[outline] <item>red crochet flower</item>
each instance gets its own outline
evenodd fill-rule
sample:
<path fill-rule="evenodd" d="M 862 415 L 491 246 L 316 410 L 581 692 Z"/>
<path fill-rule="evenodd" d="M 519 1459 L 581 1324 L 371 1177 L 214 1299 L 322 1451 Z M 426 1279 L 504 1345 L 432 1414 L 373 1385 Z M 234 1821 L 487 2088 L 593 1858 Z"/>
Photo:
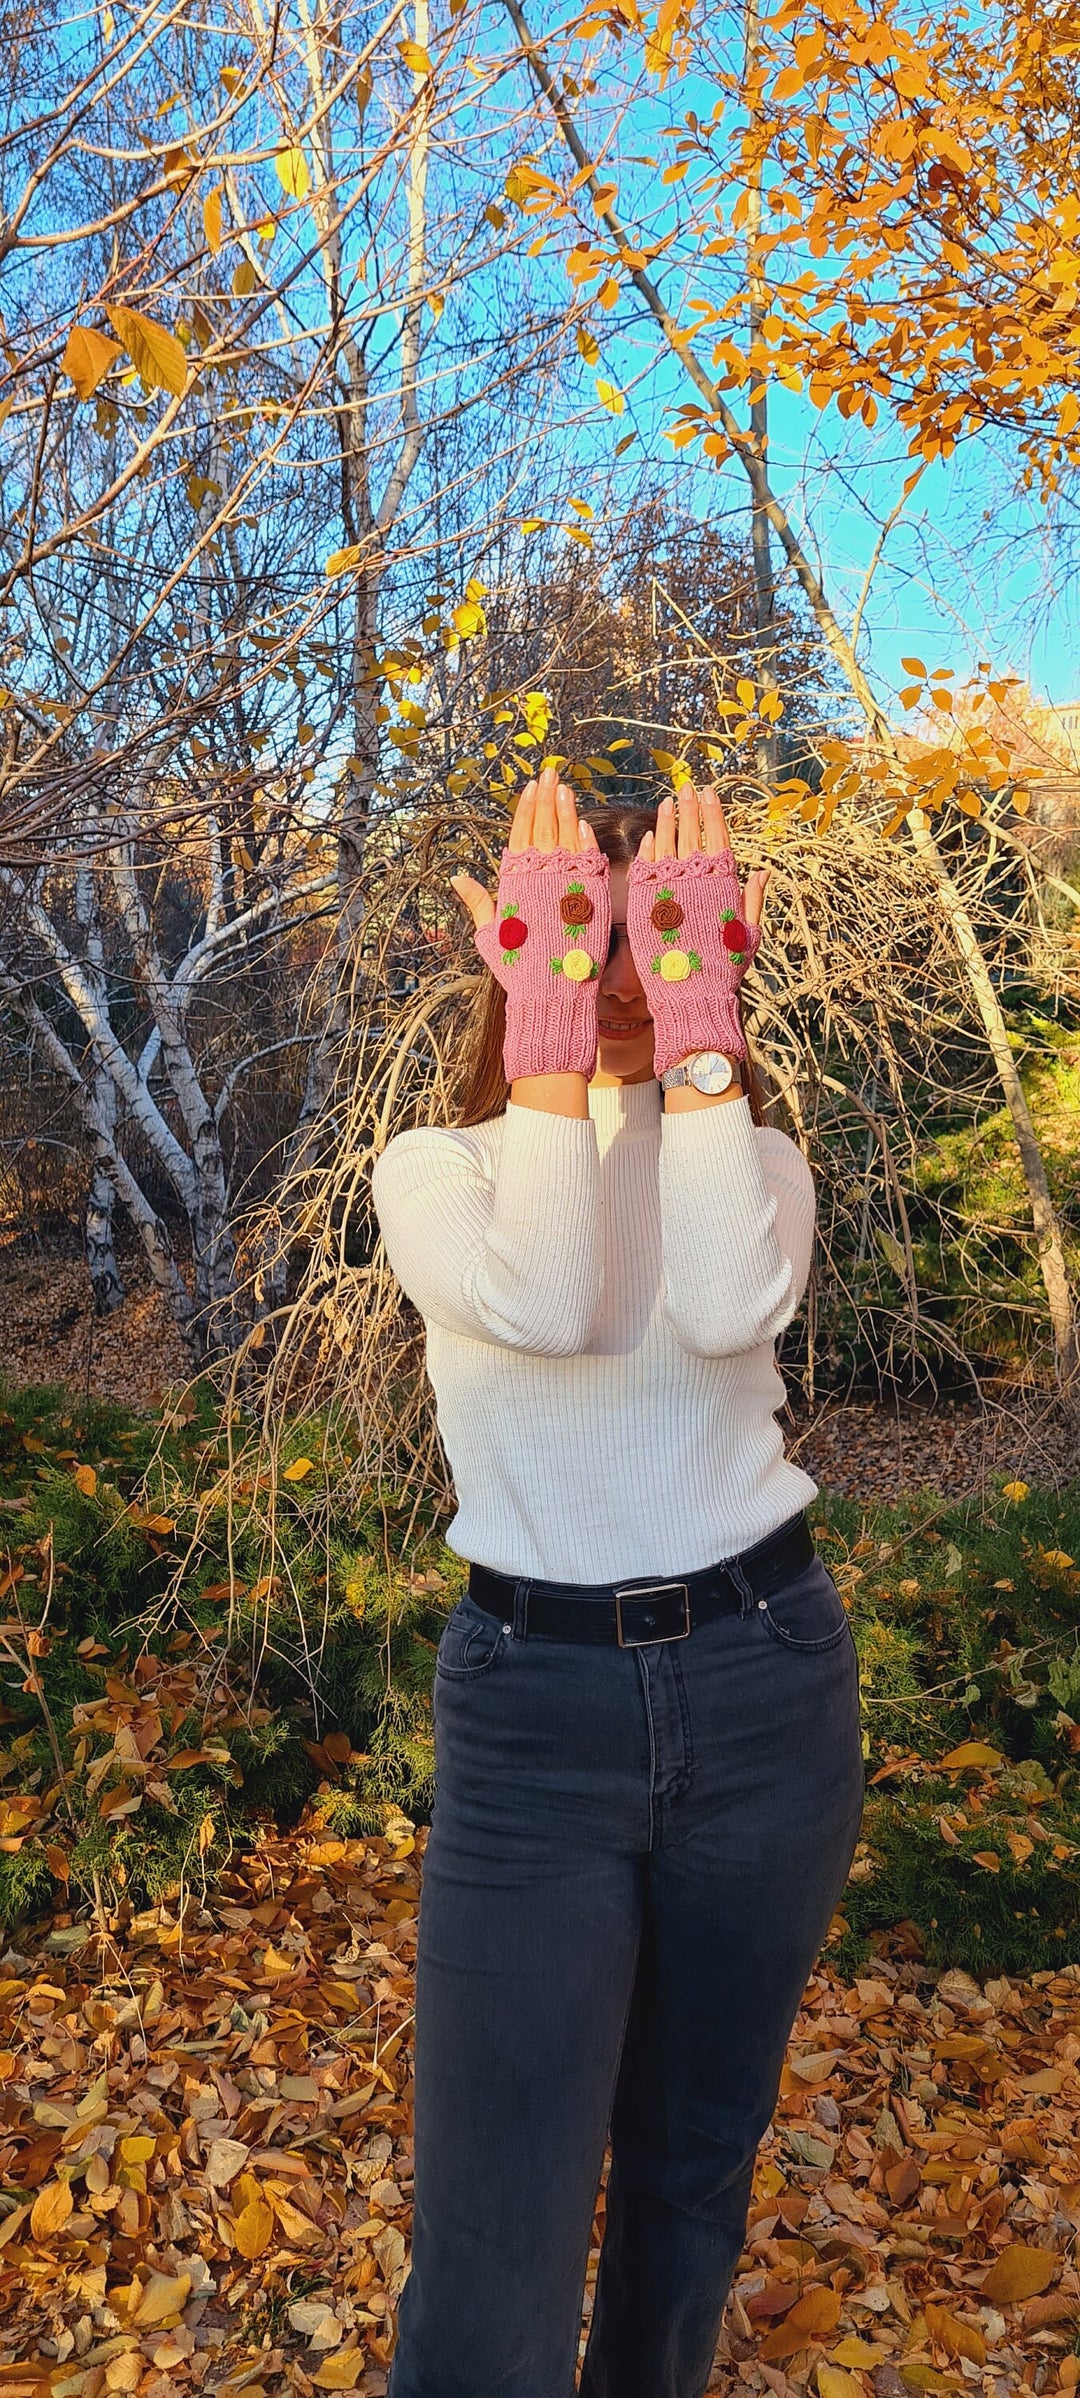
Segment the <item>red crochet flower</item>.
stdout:
<path fill-rule="evenodd" d="M 740 952 L 745 949 L 748 939 L 748 931 L 746 925 L 736 917 L 732 917 L 722 925 L 722 936 L 725 947 L 731 952 Z"/>
<path fill-rule="evenodd" d="M 512 914 L 504 917 L 498 928 L 499 941 L 504 950 L 515 951 L 523 946 L 528 936 L 528 928 L 522 919 Z"/>

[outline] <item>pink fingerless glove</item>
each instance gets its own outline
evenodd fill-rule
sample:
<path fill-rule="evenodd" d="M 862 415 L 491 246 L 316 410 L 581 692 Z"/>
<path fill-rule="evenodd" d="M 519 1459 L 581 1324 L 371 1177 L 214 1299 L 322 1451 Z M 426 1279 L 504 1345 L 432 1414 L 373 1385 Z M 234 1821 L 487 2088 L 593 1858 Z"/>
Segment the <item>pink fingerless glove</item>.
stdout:
<path fill-rule="evenodd" d="M 579 1072 L 591 1078 L 596 1064 L 598 986 L 610 945 L 610 881 L 608 861 L 598 850 L 541 852 L 533 848 L 519 852 L 503 851 L 495 920 L 475 933 L 477 949 L 507 993 L 504 1063 L 507 1080 L 542 1074 Z"/>
<path fill-rule="evenodd" d="M 657 1077 L 695 1050 L 720 1049 L 743 1060 L 747 1054 L 737 998 L 740 983 L 760 943 L 760 928 L 747 926 L 743 913 L 743 894 L 731 850 L 714 855 L 696 852 L 685 858 L 654 861 L 635 858 L 630 866 L 627 917 L 627 938 L 655 1026 L 654 1060 Z"/>

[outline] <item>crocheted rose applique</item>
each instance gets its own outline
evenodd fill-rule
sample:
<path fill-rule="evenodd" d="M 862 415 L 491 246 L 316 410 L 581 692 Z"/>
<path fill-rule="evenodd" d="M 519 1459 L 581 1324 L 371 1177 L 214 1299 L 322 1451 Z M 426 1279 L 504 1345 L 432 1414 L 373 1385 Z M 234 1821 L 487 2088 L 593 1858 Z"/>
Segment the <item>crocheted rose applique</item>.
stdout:
<path fill-rule="evenodd" d="M 562 956 L 551 957 L 551 972 L 564 975 L 573 982 L 583 983 L 597 976 L 598 968 L 590 953 L 579 945 L 577 935 L 594 917 L 594 904 L 581 881 L 571 881 L 560 902 L 560 915 L 566 930 L 566 937 L 570 945 Z"/>
<path fill-rule="evenodd" d="M 677 937 L 684 920 L 684 911 L 670 886 L 660 888 L 650 914 L 650 923 L 661 935 L 662 949 L 652 961 L 651 972 L 667 982 L 679 982 L 701 969 L 702 959 L 695 950 L 686 951 L 677 945 Z"/>
<path fill-rule="evenodd" d="M 498 930 L 498 936 L 501 947 L 507 954 L 506 964 L 517 964 L 517 956 L 528 937 L 528 927 L 511 904 L 504 907 Z"/>
<path fill-rule="evenodd" d="M 721 911 L 722 938 L 725 948 L 729 953 L 734 964 L 744 963 L 748 937 L 747 926 L 731 908 Z"/>

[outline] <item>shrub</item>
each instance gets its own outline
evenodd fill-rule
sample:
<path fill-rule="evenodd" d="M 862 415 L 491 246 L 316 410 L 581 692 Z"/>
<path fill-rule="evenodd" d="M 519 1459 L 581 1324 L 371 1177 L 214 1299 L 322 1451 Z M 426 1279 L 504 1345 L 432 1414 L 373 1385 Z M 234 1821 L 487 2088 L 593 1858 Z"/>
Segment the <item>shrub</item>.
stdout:
<path fill-rule="evenodd" d="M 133 1905 L 206 1883 L 238 1843 L 301 1817 L 341 1834 L 378 1830 L 400 1811 L 421 1819 L 429 1810 L 433 1764 L 430 1695 L 437 1635 L 465 1575 L 430 1523 L 418 1525 L 389 1491 L 355 1494 L 349 1424 L 330 1417 L 290 1423 L 282 1434 L 275 1489 L 259 1465 L 230 1470 L 229 1432 L 204 1399 L 189 1419 L 162 1426 L 53 1392 L 18 1393 L 0 1409 L 0 1513 L 10 1529 L 0 1556 L 6 1701 L 0 1721 L 0 1920 L 12 1922 L 56 1900 Z M 849 1604 L 860 1662 L 868 1790 L 863 1839 L 841 1912 L 840 1961 L 892 1944 L 976 1972 L 1030 1972 L 1080 1956 L 1080 1482 L 1058 1495 L 1012 1483 L 950 1511 L 929 1499 L 888 1511 L 825 1498 L 812 1511 L 819 1543 Z"/>

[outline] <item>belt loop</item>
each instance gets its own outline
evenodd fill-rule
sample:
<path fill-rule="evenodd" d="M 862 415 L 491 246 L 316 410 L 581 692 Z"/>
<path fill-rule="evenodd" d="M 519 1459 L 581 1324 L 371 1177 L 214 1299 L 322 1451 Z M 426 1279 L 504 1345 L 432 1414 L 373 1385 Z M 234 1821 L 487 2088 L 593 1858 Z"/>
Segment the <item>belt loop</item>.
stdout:
<path fill-rule="evenodd" d="M 754 1604 L 754 1593 L 740 1562 L 736 1559 L 727 1562 L 725 1569 L 735 1586 L 740 1596 L 740 1618 L 744 1618 L 752 1612 Z"/>
<path fill-rule="evenodd" d="M 516 1580 L 514 1592 L 512 1630 L 514 1639 L 524 1639 L 526 1635 L 528 1604 L 528 1595 L 530 1584 L 530 1577 L 520 1577 Z"/>

